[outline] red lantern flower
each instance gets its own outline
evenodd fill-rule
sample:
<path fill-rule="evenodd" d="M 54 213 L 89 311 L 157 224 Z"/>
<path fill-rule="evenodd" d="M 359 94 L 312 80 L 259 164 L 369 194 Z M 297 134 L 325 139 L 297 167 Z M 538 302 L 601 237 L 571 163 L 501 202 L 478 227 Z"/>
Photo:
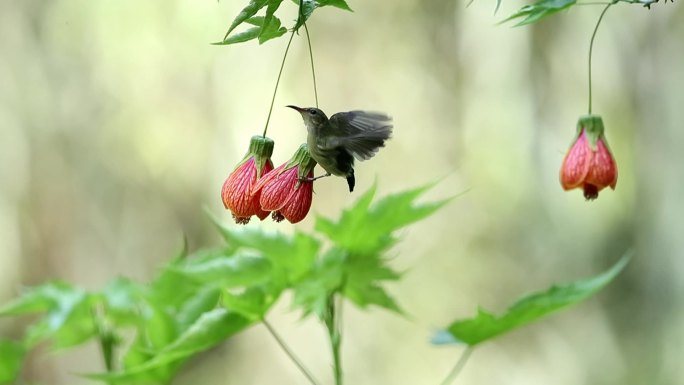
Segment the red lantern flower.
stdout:
<path fill-rule="evenodd" d="M 272 139 L 261 136 L 255 136 L 251 139 L 248 152 L 245 157 L 224 182 L 221 193 L 222 199 L 225 207 L 232 212 L 233 217 L 236 223 L 241 224 L 247 224 L 252 215 L 256 215 L 262 220 L 268 216 L 268 212 L 261 209 L 259 202 L 260 194 L 255 192 L 254 188 L 257 181 L 264 175 L 273 169 L 273 165 L 270 159 L 273 151 L 274 143 Z"/>
<path fill-rule="evenodd" d="M 586 199 L 591 200 L 596 199 L 602 189 L 609 186 L 614 190 L 617 182 L 617 166 L 604 135 L 604 127 L 601 117 L 596 115 L 590 115 L 579 118 L 576 137 L 564 159 L 560 172 L 560 181 L 562 186 L 566 191 L 576 188 L 582 188 Z"/>
<path fill-rule="evenodd" d="M 262 210 L 273 211 L 272 216 L 275 221 L 279 222 L 285 219 L 292 223 L 296 223 L 305 218 L 311 206 L 313 189 L 313 170 L 317 163 L 311 157 L 306 144 L 302 144 L 292 158 L 287 162 L 271 171 L 259 180 L 252 194 L 261 194 L 259 202 Z"/>

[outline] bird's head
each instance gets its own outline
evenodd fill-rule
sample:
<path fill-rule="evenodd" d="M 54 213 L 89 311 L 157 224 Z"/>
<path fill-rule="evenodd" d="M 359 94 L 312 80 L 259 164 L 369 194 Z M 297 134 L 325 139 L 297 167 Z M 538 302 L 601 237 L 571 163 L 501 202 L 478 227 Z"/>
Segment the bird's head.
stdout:
<path fill-rule="evenodd" d="M 326 123 L 328 119 L 324 112 L 320 109 L 311 107 L 303 108 L 291 105 L 286 106 L 293 109 L 300 113 L 308 129 L 313 129 L 317 128 Z"/>

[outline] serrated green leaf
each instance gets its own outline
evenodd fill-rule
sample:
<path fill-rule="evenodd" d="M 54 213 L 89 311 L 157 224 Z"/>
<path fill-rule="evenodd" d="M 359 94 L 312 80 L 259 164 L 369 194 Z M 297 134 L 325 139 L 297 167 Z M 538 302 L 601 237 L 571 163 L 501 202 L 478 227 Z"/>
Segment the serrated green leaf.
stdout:
<path fill-rule="evenodd" d="M 474 318 L 456 321 L 449 326 L 447 330 L 456 340 L 472 346 L 535 321 L 549 314 L 576 303 L 582 302 L 598 292 L 614 279 L 624 268 L 630 260 L 630 255 L 624 255 L 615 265 L 605 272 L 594 277 L 559 286 L 554 286 L 546 291 L 532 294 L 524 297 L 514 303 L 505 314 L 497 317 L 482 309 L 478 309 L 478 315 Z"/>
<path fill-rule="evenodd" d="M 142 294 L 146 289 L 141 285 L 125 278 L 117 278 L 106 285 L 104 289 L 96 296 L 103 304 L 106 317 L 113 321 L 116 326 L 137 325 L 139 320 L 139 310 Z"/>
<path fill-rule="evenodd" d="M 235 28 L 253 16 L 262 8 L 266 5 L 268 0 L 250 0 L 250 3 L 244 8 L 242 10 L 234 20 L 230 26 L 224 37 L 223 41 L 225 42 L 228 38 L 228 37 Z"/>
<path fill-rule="evenodd" d="M 62 282 L 52 282 L 27 290 L 18 298 L 4 306 L 0 311 L 0 315 L 17 315 L 42 312 L 46 315 L 28 330 L 27 345 L 31 346 L 49 338 L 54 348 L 65 348 L 79 344 L 96 334 L 96 330 L 91 313 L 91 306 L 93 298 L 81 289 Z"/>
<path fill-rule="evenodd" d="M 524 18 L 515 26 L 520 26 L 534 23 L 546 17 L 568 8 L 576 4 L 577 0 L 541 0 L 535 3 L 523 6 L 520 10 L 507 18 L 500 23 L 504 23 L 516 19 Z"/>
<path fill-rule="evenodd" d="M 264 23 L 264 17 L 262 16 L 256 16 L 248 19 L 245 22 L 252 25 L 261 27 Z"/>
<path fill-rule="evenodd" d="M 25 349 L 21 343 L 4 340 L 0 340 L 0 384 L 13 384 L 20 373 L 24 357 L 26 353 Z"/>
<path fill-rule="evenodd" d="M 273 17 L 269 25 L 262 28 L 261 32 L 259 36 L 259 44 L 262 44 L 269 40 L 279 37 L 283 35 L 287 32 L 286 28 L 281 26 L 281 23 L 279 19 L 275 17 Z"/>
<path fill-rule="evenodd" d="M 307 21 L 314 11 L 318 6 L 318 3 L 314 0 L 301 0 L 301 7 L 298 11 L 298 15 L 295 26 L 293 28 L 294 31 L 298 31 L 301 26 Z M 293 0 L 293 2 L 299 6 L 300 4 L 300 0 Z"/>
<path fill-rule="evenodd" d="M 280 20 L 274 17 L 274 14 L 277 10 L 281 4 L 283 0 L 267 0 L 267 7 L 265 16 L 262 23 L 262 28 L 259 35 L 259 43 L 261 44 L 267 40 L 266 36 L 270 34 L 275 30 L 276 32 L 280 27 Z"/>
<path fill-rule="evenodd" d="M 387 196 L 371 206 L 370 203 L 375 192 L 375 187 L 372 188 L 359 199 L 355 205 L 344 211 L 340 219 L 336 222 L 320 217 L 316 219 L 315 229 L 324 234 L 338 246 L 348 250 L 351 254 L 376 254 L 386 249 L 395 242 L 391 232 L 427 217 L 446 204 L 449 200 L 444 200 L 432 203 L 416 205 L 415 200 L 434 185 L 430 184 L 418 188 Z"/>
<path fill-rule="evenodd" d="M 219 302 L 220 294 L 220 289 L 212 287 L 206 287 L 199 290 L 196 294 L 183 304 L 178 313 L 174 317 L 179 331 L 180 330 L 186 330 L 191 325 L 204 313 L 216 308 Z"/>
<path fill-rule="evenodd" d="M 294 292 L 293 307 L 302 308 L 305 317 L 310 314 L 314 314 L 323 319 L 330 295 L 342 287 L 345 274 L 345 270 L 344 266 L 346 259 L 346 252 L 338 248 L 329 249 L 316 263 L 306 278 L 297 283 L 294 288 Z"/>
<path fill-rule="evenodd" d="M 339 8 L 345 10 L 353 12 L 345 0 L 301 0 L 301 8 L 298 13 L 297 21 L 293 29 L 294 31 L 298 31 L 301 26 L 308 20 L 314 11 L 318 8 L 326 6 L 331 6 Z M 300 0 L 292 0 L 295 4 L 300 5 Z"/>
<path fill-rule="evenodd" d="M 256 38 L 259 36 L 262 27 L 254 27 L 246 30 L 240 33 L 234 34 L 220 42 L 212 43 L 214 45 L 229 45 L 248 41 Z"/>
<path fill-rule="evenodd" d="M 227 289 L 223 291 L 221 297 L 222 303 L 225 307 L 242 315 L 252 320 L 260 320 L 277 300 L 283 289 L 275 285 L 268 284 L 257 287 L 251 287 L 246 289 L 236 290 Z"/>
<path fill-rule="evenodd" d="M 175 321 L 172 314 L 176 312 L 167 312 L 163 304 L 154 302 L 148 300 L 143 309 L 143 323 L 139 329 L 139 333 L 145 336 L 151 349 L 161 349 L 174 341 L 178 333 Z"/>
<path fill-rule="evenodd" d="M 288 236 L 278 233 L 271 233 L 254 229 L 239 229 L 224 225 L 211 215 L 210 217 L 230 247 L 236 249 L 257 252 L 270 261 L 274 270 L 271 280 L 275 282 L 286 286 L 301 279 L 310 269 L 320 248 L 320 241 L 313 237 L 297 231 L 293 236 Z"/>
<path fill-rule="evenodd" d="M 203 285 L 211 284 L 214 287 L 229 287 L 254 286 L 268 281 L 271 276 L 272 268 L 271 262 L 263 256 L 258 255 L 248 254 L 244 252 L 228 256 L 224 255 L 212 256 L 195 260 L 189 260 L 185 263 L 173 268 L 193 281 Z"/>
<path fill-rule="evenodd" d="M 179 266 L 185 263 L 185 259 L 181 260 L 174 260 L 163 269 L 152 282 L 149 287 L 143 294 L 145 301 L 158 306 L 168 312 L 173 313 L 178 312 L 188 299 L 194 296 L 199 289 L 201 285 L 191 279 L 176 269 Z M 220 249 L 211 251 L 217 255 L 222 255 L 225 250 Z M 206 256 L 209 251 L 202 255 Z"/>
<path fill-rule="evenodd" d="M 66 308 L 71 307 L 73 303 L 80 301 L 85 295 L 84 291 L 63 282 L 52 282 L 37 287 L 28 289 L 18 298 L 0 307 L 0 315 L 16 315 L 42 312 L 46 312 L 53 308 L 58 307 Z"/>
<path fill-rule="evenodd" d="M 345 0 L 317 0 L 318 5 L 319 7 L 328 6 L 332 6 L 345 10 L 349 11 L 353 11 L 346 2 Z"/>
<path fill-rule="evenodd" d="M 193 355 L 208 349 L 250 326 L 254 322 L 228 310 L 219 308 L 203 314 L 172 343 L 160 351 L 151 359 L 138 366 L 130 367 L 123 371 L 111 373 L 91 374 L 85 376 L 87 377 L 112 383 L 125 383 L 140 379 L 143 376 L 161 368 L 176 367 Z M 169 381 L 170 377 L 162 381 L 163 382 Z"/>
<path fill-rule="evenodd" d="M 380 286 L 369 283 L 362 285 L 355 284 L 351 282 L 344 286 L 344 295 L 362 309 L 366 308 L 370 305 L 374 305 L 402 314 L 404 313 L 394 299 Z"/>
<path fill-rule="evenodd" d="M 367 255 L 361 256 L 353 254 L 349 255 L 344 265 L 345 269 L 345 282 L 343 294 L 354 303 L 361 308 L 366 308 L 370 305 L 375 305 L 399 313 L 403 313 L 396 302 L 385 290 L 381 285 L 385 281 L 390 281 L 399 279 L 400 275 L 389 267 L 384 259 L 379 255 Z"/>

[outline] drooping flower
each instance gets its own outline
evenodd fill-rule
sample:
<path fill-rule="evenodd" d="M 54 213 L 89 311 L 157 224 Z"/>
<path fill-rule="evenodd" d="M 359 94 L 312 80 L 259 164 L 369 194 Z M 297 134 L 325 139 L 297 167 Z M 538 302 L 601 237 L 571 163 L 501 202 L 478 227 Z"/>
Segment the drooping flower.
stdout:
<path fill-rule="evenodd" d="M 270 214 L 262 209 L 259 203 L 260 193 L 253 191 L 257 181 L 274 168 L 270 158 L 273 151 L 274 143 L 272 139 L 261 136 L 253 136 L 250 141 L 249 149 L 245 157 L 236 167 L 223 184 L 221 194 L 224 205 L 226 209 L 230 210 L 236 223 L 241 224 L 247 224 L 253 214 L 263 220 Z"/>
<path fill-rule="evenodd" d="M 618 174 L 617 165 L 613 157 L 604 134 L 604 127 L 601 116 L 590 115 L 579 118 L 576 137 L 565 157 L 560 170 L 560 182 L 565 191 L 582 187 L 586 200 L 592 200 L 597 198 L 601 190 L 608 186 L 615 190 Z"/>
<path fill-rule="evenodd" d="M 290 160 L 269 172 L 261 178 L 255 187 L 253 194 L 260 194 L 260 200 L 261 210 L 272 211 L 272 216 L 275 221 L 279 222 L 285 219 L 292 223 L 297 223 L 305 218 L 311 206 L 313 189 L 313 172 L 316 162 L 311 158 L 307 145 L 303 143 Z"/>

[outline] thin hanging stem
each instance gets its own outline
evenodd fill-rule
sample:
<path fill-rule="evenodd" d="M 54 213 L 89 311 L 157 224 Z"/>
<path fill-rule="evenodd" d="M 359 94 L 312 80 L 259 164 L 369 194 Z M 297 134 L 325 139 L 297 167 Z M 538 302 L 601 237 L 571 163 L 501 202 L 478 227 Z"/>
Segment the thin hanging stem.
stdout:
<path fill-rule="evenodd" d="M 443 385 L 449 385 L 453 383 L 453 382 L 463 369 L 474 349 L 474 347 L 470 346 L 465 349 L 461 356 L 447 376 L 440 384 Z"/>
<path fill-rule="evenodd" d="M 280 68 L 275 86 L 267 118 L 264 130 L 262 136 L 265 137 L 266 135 L 271 116 L 279 84 L 284 67 L 287 56 L 295 33 L 294 29 L 290 36 L 282 61 Z"/>
<path fill-rule="evenodd" d="M 293 28 L 285 50 L 279 71 L 272 98 L 264 130 L 262 136 L 265 137 L 267 132 L 274 105 L 275 100 L 277 93 L 278 88 L 286 60 L 292 41 L 297 30 L 296 28 Z M 303 16 L 303 0 L 299 0 L 299 5 L 298 16 L 296 24 L 297 25 Z M 308 31 L 307 34 L 308 37 Z"/>
<path fill-rule="evenodd" d="M 269 332 L 271 334 L 278 344 L 286 354 L 300 370 L 302 372 L 312 385 L 319 385 L 319 383 L 311 373 L 302 363 L 296 356 L 289 347 L 270 324 L 266 319 L 262 319 L 262 322 Z"/>
<path fill-rule="evenodd" d="M 313 80 L 313 84 L 315 99 L 316 107 L 318 108 L 319 106 L 316 77 L 315 72 L 314 61 L 311 41 L 309 31 L 306 23 L 303 23 L 306 33 L 308 46 L 311 65 L 312 76 Z"/>
<path fill-rule="evenodd" d="M 593 48 L 596 35 L 599 27 L 605 14 L 611 6 L 620 0 L 613 0 L 612 2 L 608 3 L 601 13 L 593 32 L 591 37 L 589 49 L 588 62 L 588 112 L 591 116 L 592 110 L 592 62 Z"/>

